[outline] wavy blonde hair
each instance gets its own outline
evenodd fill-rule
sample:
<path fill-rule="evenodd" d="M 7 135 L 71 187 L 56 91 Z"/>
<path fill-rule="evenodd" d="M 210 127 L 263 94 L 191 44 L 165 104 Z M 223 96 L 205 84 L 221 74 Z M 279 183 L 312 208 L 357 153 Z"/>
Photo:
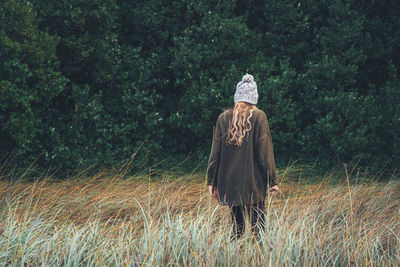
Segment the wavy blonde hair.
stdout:
<path fill-rule="evenodd" d="M 250 131 L 252 127 L 250 120 L 253 114 L 253 112 L 256 107 L 255 105 L 244 102 L 237 102 L 234 107 L 229 109 L 228 113 L 231 117 L 229 124 L 228 133 L 227 137 L 225 141 L 228 144 L 232 144 L 240 147 L 246 134 L 246 133 Z M 247 111 L 250 111 L 250 115 L 246 118 Z"/>

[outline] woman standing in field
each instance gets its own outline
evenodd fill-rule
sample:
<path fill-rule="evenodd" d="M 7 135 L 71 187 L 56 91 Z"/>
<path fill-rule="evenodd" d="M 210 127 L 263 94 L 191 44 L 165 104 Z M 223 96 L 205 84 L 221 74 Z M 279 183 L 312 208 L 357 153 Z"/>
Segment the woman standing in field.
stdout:
<path fill-rule="evenodd" d="M 256 107 L 258 97 L 257 86 L 252 75 L 246 74 L 237 85 L 234 97 L 235 106 L 221 113 L 217 120 L 210 157 L 209 159 L 206 180 L 211 196 L 218 200 L 220 204 L 229 206 L 233 224 L 233 234 L 231 238 L 238 238 L 244 233 L 245 223 L 245 216 L 250 216 L 253 234 L 257 232 L 259 223 L 265 229 L 264 203 L 268 183 L 270 195 L 275 196 L 278 189 L 272 139 L 267 118 L 265 112 Z"/>

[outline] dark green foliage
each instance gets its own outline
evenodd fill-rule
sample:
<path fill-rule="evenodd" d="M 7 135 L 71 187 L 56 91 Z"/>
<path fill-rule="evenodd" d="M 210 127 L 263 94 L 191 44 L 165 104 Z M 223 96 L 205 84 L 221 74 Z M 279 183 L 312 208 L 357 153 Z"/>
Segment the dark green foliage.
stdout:
<path fill-rule="evenodd" d="M 141 147 L 135 159 L 137 166 L 149 165 L 166 158 L 172 162 L 190 153 L 194 156 L 191 167 L 204 166 L 210 150 L 212 130 L 219 112 L 232 105 L 236 84 L 246 72 L 253 74 L 258 85 L 260 107 L 268 115 L 278 166 L 293 158 L 316 163 L 325 168 L 343 162 L 375 170 L 385 166 L 389 169 L 397 168 L 400 162 L 400 82 L 399 78 L 400 56 L 400 4 L 396 1 L 281 1 L 273 0 L 179 1 L 149 0 L 145 1 L 81 0 L 58 1 L 40 0 L 6 0 L 1 4 L 0 33 L 0 148 L 3 155 L 13 154 L 22 167 L 39 157 L 40 167 L 59 166 L 68 169 L 93 165 L 110 168 L 127 160 Z"/>
<path fill-rule="evenodd" d="M 0 75 L 0 143 L 2 152 L 8 152 L 17 147 L 17 156 L 22 159 L 25 164 L 30 162 L 40 153 L 44 153 L 44 160 L 50 160 L 49 150 L 51 143 L 47 139 L 57 125 L 51 112 L 53 99 L 61 93 L 67 82 L 59 67 L 60 63 L 56 54 L 56 47 L 59 41 L 59 37 L 38 29 L 35 11 L 33 7 L 29 2 L 15 1 L 7 1 L 1 6 L 0 41 L 1 60 Z"/>

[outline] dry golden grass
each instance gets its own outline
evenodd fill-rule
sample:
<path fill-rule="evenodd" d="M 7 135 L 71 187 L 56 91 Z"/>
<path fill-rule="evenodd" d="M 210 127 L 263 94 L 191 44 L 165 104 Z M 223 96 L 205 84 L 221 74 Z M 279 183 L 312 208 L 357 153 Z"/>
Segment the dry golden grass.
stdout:
<path fill-rule="evenodd" d="M 297 172 L 279 171 L 280 193 L 275 197 L 266 199 L 266 209 L 268 224 L 264 244 L 269 244 L 262 249 L 254 245 L 241 252 L 249 255 L 236 258 L 237 251 L 227 241 L 231 223 L 228 207 L 219 205 L 210 196 L 201 173 L 180 176 L 166 173 L 156 180 L 143 176 L 134 176 L 127 179 L 122 175 L 114 175 L 104 172 L 91 177 L 81 177 L 59 181 L 45 177 L 32 182 L 22 181 L 11 183 L 4 179 L 0 181 L 1 219 L 0 234 L 5 238 L 0 249 L 5 256 L 0 257 L 0 262 L 9 264 L 23 261 L 24 249 L 16 236 L 21 236 L 24 228 L 37 231 L 36 235 L 28 237 L 23 247 L 35 252 L 35 247 L 47 237 L 55 238 L 54 247 L 48 248 L 44 258 L 31 252 L 26 257 L 29 261 L 43 264 L 48 257 L 66 259 L 64 246 L 67 237 L 54 237 L 56 232 L 71 226 L 75 235 L 80 228 L 93 233 L 93 242 L 98 242 L 100 247 L 109 249 L 118 242 L 121 251 L 117 253 L 124 264 L 130 262 L 151 264 L 170 263 L 207 265 L 221 264 L 226 265 L 276 263 L 280 265 L 305 264 L 343 263 L 359 265 L 379 264 L 390 265 L 399 263 L 400 227 L 400 181 L 376 182 L 372 180 L 354 184 L 352 179 L 347 176 L 335 180 L 336 184 L 330 182 L 328 177 L 315 185 L 296 181 Z M 100 253 L 97 248 L 85 254 L 86 259 L 97 257 L 93 262 L 112 264 L 113 260 L 104 251 Z M 38 217 L 47 222 L 50 228 L 39 231 L 41 224 L 37 222 Z M 223 251 L 224 256 L 208 250 L 216 247 Z M 237 245 L 241 248 L 249 239 L 244 238 Z M 179 247 L 183 252 L 184 246 L 186 253 L 175 254 Z M 127 249 L 126 244 L 137 244 L 134 248 Z M 167 213 L 170 217 L 170 225 L 166 223 Z M 212 227 L 204 228 L 207 221 Z M 178 236 L 172 237 L 179 227 Z M 13 248 L 13 242 L 17 242 L 19 246 Z M 211 254 L 204 258 L 205 251 Z M 161 260 L 158 254 L 163 255 Z"/>

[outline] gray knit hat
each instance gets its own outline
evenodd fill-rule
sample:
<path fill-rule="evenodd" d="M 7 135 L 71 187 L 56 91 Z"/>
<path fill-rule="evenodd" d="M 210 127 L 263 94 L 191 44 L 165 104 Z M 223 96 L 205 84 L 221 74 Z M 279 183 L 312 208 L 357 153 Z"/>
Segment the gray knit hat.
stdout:
<path fill-rule="evenodd" d="M 242 80 L 238 83 L 236 87 L 236 91 L 234 97 L 234 103 L 241 102 L 241 101 L 256 105 L 258 100 L 257 84 L 254 80 L 254 78 L 251 74 L 247 74 L 243 76 Z"/>

